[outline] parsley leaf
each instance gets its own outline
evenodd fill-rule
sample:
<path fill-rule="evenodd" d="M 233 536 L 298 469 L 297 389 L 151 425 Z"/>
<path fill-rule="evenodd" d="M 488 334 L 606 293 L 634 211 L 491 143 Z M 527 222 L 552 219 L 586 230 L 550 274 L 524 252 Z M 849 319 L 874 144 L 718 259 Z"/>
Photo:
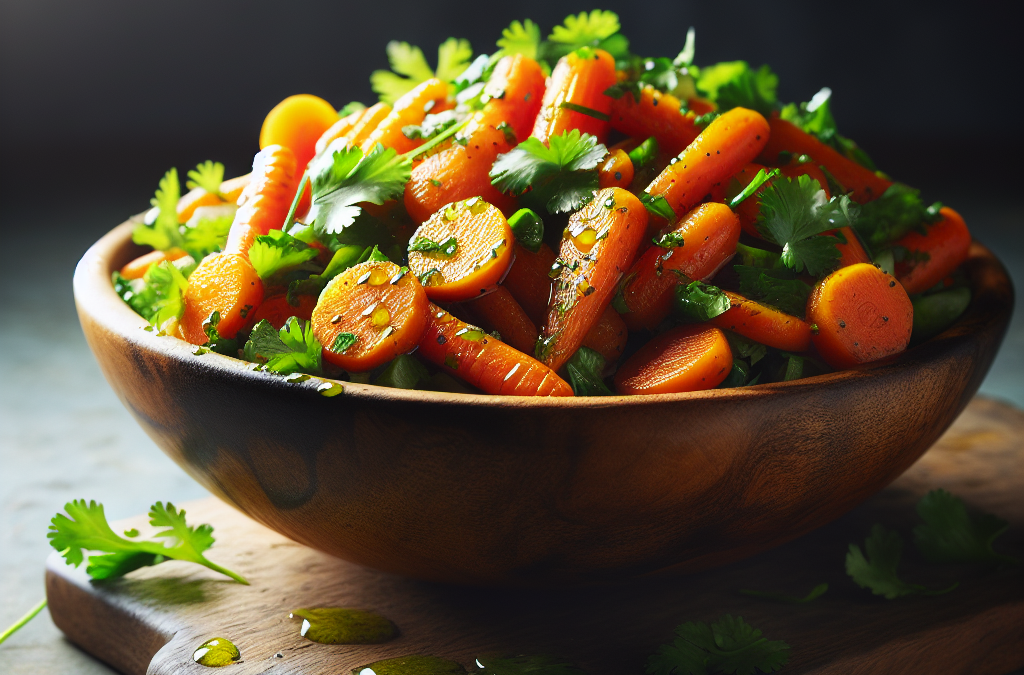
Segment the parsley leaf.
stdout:
<path fill-rule="evenodd" d="M 893 183 L 879 198 L 860 206 L 860 216 L 853 224 L 853 228 L 870 249 L 874 251 L 894 242 L 911 231 L 916 229 L 924 233 L 924 224 L 934 222 L 941 218 L 938 212 L 942 205 L 938 202 L 926 208 L 920 198 L 918 190 L 899 183 Z"/>
<path fill-rule="evenodd" d="M 318 255 L 318 250 L 279 230 L 272 230 L 266 235 L 257 236 L 248 253 L 250 261 L 261 279 L 265 280 L 285 271 L 290 271 L 301 267 Z"/>
<path fill-rule="evenodd" d="M 606 147 L 593 136 L 574 129 L 551 137 L 547 147 L 535 137 L 530 137 L 509 152 L 499 155 L 490 172 L 493 184 L 503 191 L 521 195 L 530 190 L 526 199 L 553 214 L 572 211 L 590 199 L 599 186 L 596 168 L 607 153 Z"/>
<path fill-rule="evenodd" d="M 473 55 L 472 49 L 468 40 L 452 38 L 450 37 L 441 44 L 438 49 L 438 66 L 435 72 L 435 76 L 443 81 L 448 82 L 454 81 L 467 67 L 470 63 Z"/>
<path fill-rule="evenodd" d="M 233 338 L 223 338 L 217 329 L 221 318 L 219 311 L 214 310 L 211 314 L 203 323 L 202 327 L 208 339 L 207 343 L 199 348 L 204 350 L 211 351 L 225 355 L 237 357 L 238 351 L 237 340 Z"/>
<path fill-rule="evenodd" d="M 188 172 L 187 177 L 186 187 L 192 189 L 199 187 L 212 194 L 220 195 L 220 186 L 223 181 L 225 169 L 223 164 L 207 160 Z"/>
<path fill-rule="evenodd" d="M 612 395 L 612 392 L 603 381 L 602 374 L 606 365 L 606 361 L 600 353 L 587 347 L 580 347 L 566 363 L 566 369 L 569 375 L 570 383 L 576 396 L 603 396 Z"/>
<path fill-rule="evenodd" d="M 430 374 L 426 367 L 416 358 L 409 354 L 403 354 L 398 356 L 390 362 L 372 383 L 379 386 L 406 389 L 419 389 L 430 380 Z"/>
<path fill-rule="evenodd" d="M 785 105 L 780 112 L 780 118 L 791 122 L 847 157 L 872 171 L 877 169 L 870 157 L 853 141 L 838 134 L 835 120 L 830 110 L 831 89 L 825 86 L 807 102 Z"/>
<path fill-rule="evenodd" d="M 60 552 L 68 563 L 77 567 L 86 560 L 85 551 L 100 551 L 104 554 L 88 556 L 87 572 L 92 578 L 100 580 L 121 576 L 141 567 L 155 565 L 170 559 L 187 561 L 202 565 L 244 584 L 249 584 L 243 577 L 208 560 L 203 554 L 214 542 L 211 525 L 188 526 L 185 519 L 185 510 L 178 511 L 171 503 L 156 502 L 149 510 L 150 525 L 161 529 L 154 537 L 171 539 L 173 543 L 169 547 L 165 541 L 138 540 L 136 531 L 125 532 L 131 539 L 118 536 L 106 521 L 103 505 L 94 501 L 76 500 L 65 504 L 66 515 L 60 512 L 53 518 L 47 535 L 53 548 Z"/>
<path fill-rule="evenodd" d="M 184 243 L 177 217 L 177 204 L 180 198 L 180 185 L 176 168 L 171 167 L 159 182 L 159 186 L 151 202 L 156 214 L 151 225 L 141 224 L 134 229 L 132 236 L 133 241 L 138 244 L 151 246 L 155 249 L 164 251 L 174 248 L 184 248 Z"/>
<path fill-rule="evenodd" d="M 804 316 L 808 297 L 812 288 L 803 281 L 797 278 L 793 271 L 785 269 L 769 269 L 745 265 L 734 265 L 733 268 L 739 277 L 739 293 L 748 298 L 777 308 L 786 313 L 799 317 Z"/>
<path fill-rule="evenodd" d="M 184 311 L 184 296 L 189 283 L 180 269 L 171 262 L 164 261 L 149 268 L 143 278 L 144 285 L 136 297 L 126 299 L 135 311 L 148 320 L 159 335 L 168 335 L 174 332 Z"/>
<path fill-rule="evenodd" d="M 403 95 L 421 83 L 434 77 L 447 82 L 453 81 L 466 69 L 472 56 L 472 50 L 468 41 L 463 39 L 449 38 L 438 47 L 438 65 L 436 73 L 432 70 L 420 48 L 401 41 L 390 41 L 386 47 L 389 63 L 394 72 L 383 70 L 374 71 L 371 75 L 371 87 L 379 96 L 381 101 L 392 105 Z"/>
<path fill-rule="evenodd" d="M 316 375 L 321 372 L 322 347 L 313 333 L 312 323 L 308 323 L 303 327 L 303 322 L 293 316 L 289 318 L 280 330 L 275 329 L 271 323 L 263 318 L 254 327 L 243 349 L 244 359 L 261 365 L 261 369 L 284 375 L 300 372 Z"/>
<path fill-rule="evenodd" d="M 796 179 L 776 179 L 764 189 L 760 200 L 761 206 L 757 224 L 759 230 L 768 241 L 783 246 L 781 261 L 796 272 L 802 272 L 805 268 L 810 275 L 819 276 L 835 270 L 841 254 L 835 245 L 840 241 L 834 235 L 820 236 L 823 232 L 854 223 L 858 211 L 847 195 L 828 199 L 816 181 L 804 174 Z"/>
<path fill-rule="evenodd" d="M 741 106 L 755 110 L 768 117 L 777 106 L 778 102 L 776 92 L 778 84 L 778 76 L 765 64 L 755 71 L 744 61 L 720 62 L 700 69 L 700 74 L 696 82 L 696 88 L 707 95 L 709 99 L 716 103 L 721 111 Z"/>
<path fill-rule="evenodd" d="M 688 622 L 676 627 L 676 637 L 672 643 L 661 646 L 658 652 L 648 659 L 646 670 L 647 675 L 706 675 L 712 673 L 725 673 L 743 675 L 751 675 L 759 671 L 767 673 L 781 669 L 789 660 L 790 646 L 783 641 L 770 641 L 763 637 L 761 631 L 744 622 L 742 617 L 735 618 L 727 614 L 711 625 L 704 622 Z"/>
<path fill-rule="evenodd" d="M 806 596 L 802 597 L 793 596 L 786 594 L 775 592 L 769 592 L 741 589 L 739 593 L 750 596 L 772 601 L 776 601 L 791 604 L 806 604 L 816 599 L 825 593 L 829 587 L 827 583 L 821 583 L 813 588 Z"/>
<path fill-rule="evenodd" d="M 1007 530 L 1009 523 L 991 514 L 982 513 L 973 518 L 969 516 L 964 502 L 945 490 L 936 489 L 925 495 L 916 506 L 917 512 L 925 522 L 913 529 L 915 546 L 932 563 L 1007 563 L 1019 565 L 1020 561 L 1011 557 L 995 553 L 992 547 L 993 541 Z"/>
<path fill-rule="evenodd" d="M 408 252 L 437 253 L 446 257 L 450 257 L 454 255 L 458 248 L 458 241 L 454 235 L 441 242 L 437 242 L 425 237 L 417 237 L 411 241 L 408 247 Z"/>
<path fill-rule="evenodd" d="M 703 323 L 726 312 L 731 306 L 728 296 L 717 287 L 698 281 L 693 281 L 686 285 L 680 284 L 676 287 L 675 304 L 676 313 L 687 323 Z"/>
<path fill-rule="evenodd" d="M 599 48 L 608 52 L 616 59 L 628 56 L 629 41 L 619 33 L 620 25 L 618 17 L 614 12 L 594 9 L 589 13 L 581 12 L 577 15 L 568 15 L 562 25 L 554 27 L 545 46 L 545 56 L 553 62 L 565 55 L 582 47 Z"/>
<path fill-rule="evenodd" d="M 544 238 L 544 223 L 540 216 L 530 209 L 523 208 L 519 210 L 508 219 L 508 223 L 517 242 L 528 250 L 535 253 L 539 251 Z"/>
<path fill-rule="evenodd" d="M 911 595 L 939 595 L 951 591 L 957 587 L 957 583 L 943 590 L 929 590 L 922 586 L 905 582 L 898 577 L 896 569 L 902 556 L 903 539 L 896 531 L 890 530 L 879 524 L 875 524 L 865 542 L 866 556 L 856 544 L 850 544 L 845 563 L 847 573 L 859 587 L 869 589 L 875 594 L 890 600 Z"/>
<path fill-rule="evenodd" d="M 506 28 L 502 30 L 502 37 L 496 43 L 500 49 L 502 55 L 511 55 L 520 54 L 532 59 L 536 59 L 541 41 L 539 28 L 531 19 L 527 19 L 522 22 L 515 20 Z"/>
<path fill-rule="evenodd" d="M 517 655 L 505 657 L 477 657 L 476 662 L 476 668 L 472 671 L 474 675 L 585 675 L 583 671 L 562 659 L 544 655 L 536 656 Z"/>
<path fill-rule="evenodd" d="M 222 204 L 218 205 L 202 206 L 196 208 L 192 216 L 182 229 L 183 247 L 195 261 L 199 261 L 211 253 L 220 251 L 224 248 L 231 225 L 238 207 L 233 204 Z"/>

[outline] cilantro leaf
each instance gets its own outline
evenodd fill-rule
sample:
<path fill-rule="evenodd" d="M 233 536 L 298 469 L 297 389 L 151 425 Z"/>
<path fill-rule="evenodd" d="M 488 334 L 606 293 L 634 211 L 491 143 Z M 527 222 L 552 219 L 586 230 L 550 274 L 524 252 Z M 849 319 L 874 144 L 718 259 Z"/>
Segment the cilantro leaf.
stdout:
<path fill-rule="evenodd" d="M 266 280 L 280 273 L 300 268 L 318 255 L 318 250 L 279 230 L 272 230 L 266 235 L 257 236 L 250 248 L 248 253 L 250 261 L 261 279 Z"/>
<path fill-rule="evenodd" d="M 657 653 L 651 656 L 648 660 L 645 672 L 649 675 L 706 675 L 712 673 L 726 673 L 742 675 L 752 675 L 758 671 L 768 673 L 781 669 L 789 660 L 790 648 L 787 643 L 780 641 L 770 641 L 762 636 L 762 632 L 743 621 L 742 617 L 736 617 L 726 614 L 713 624 L 702 622 L 688 622 L 676 627 L 676 637 L 672 643 L 661 646 Z"/>
<path fill-rule="evenodd" d="M 426 367 L 415 357 L 409 354 L 403 354 L 398 356 L 390 362 L 372 383 L 379 386 L 406 389 L 420 389 L 424 383 L 429 382 L 430 374 Z"/>
<path fill-rule="evenodd" d="M 192 216 L 182 229 L 183 243 L 182 247 L 187 251 L 194 260 L 199 261 L 211 253 L 220 251 L 224 248 L 231 225 L 238 207 L 233 204 L 222 204 L 218 205 L 202 206 L 196 208 Z"/>
<path fill-rule="evenodd" d="M 289 318 L 280 330 L 275 329 L 265 318 L 255 325 L 243 349 L 244 359 L 261 365 L 262 369 L 284 375 L 299 372 L 317 375 L 321 372 L 322 347 L 313 333 L 312 324 L 302 322 L 294 316 Z"/>
<path fill-rule="evenodd" d="M 409 252 L 437 253 L 446 257 L 450 257 L 454 255 L 458 248 L 458 241 L 455 235 L 441 242 L 436 242 L 426 237 L 417 237 L 412 240 L 407 248 Z"/>
<path fill-rule="evenodd" d="M 530 209 L 524 208 L 519 210 L 508 219 L 508 223 L 517 242 L 528 250 L 535 253 L 539 251 L 544 238 L 544 223 L 540 216 Z"/>
<path fill-rule="evenodd" d="M 334 342 L 331 347 L 331 351 L 338 353 L 344 353 L 349 348 L 358 342 L 358 336 L 347 332 L 342 332 L 337 335 Z"/>
<path fill-rule="evenodd" d="M 938 213 L 942 203 L 935 203 L 927 208 L 920 199 L 918 190 L 899 183 L 894 183 L 878 198 L 861 206 L 859 216 L 852 227 L 873 252 L 894 242 L 911 231 L 916 229 L 925 234 L 925 224 L 938 221 L 941 217 Z"/>
<path fill-rule="evenodd" d="M 529 19 L 525 19 L 522 23 L 515 19 L 509 26 L 502 30 L 502 37 L 496 43 L 500 49 L 502 55 L 511 55 L 520 54 L 532 59 L 536 59 L 541 41 L 539 27 Z"/>
<path fill-rule="evenodd" d="M 48 534 L 51 546 L 60 552 L 68 563 L 77 567 L 86 560 L 86 551 L 98 551 L 104 554 L 88 556 L 87 572 L 92 578 L 100 580 L 121 576 L 138 568 L 157 564 L 170 559 L 194 562 L 226 575 L 244 584 L 249 584 L 243 577 L 209 561 L 203 554 L 214 542 L 211 525 L 187 526 L 184 510 L 179 511 L 170 503 L 165 504 L 158 502 L 151 507 L 149 514 L 151 526 L 163 528 L 153 536 L 172 540 L 170 545 L 162 541 L 127 539 L 115 534 L 106 519 L 103 506 L 95 501 L 76 500 L 65 504 L 66 515 L 60 512 L 52 519 Z"/>
<path fill-rule="evenodd" d="M 420 48 L 401 41 L 392 41 L 387 44 L 386 51 L 392 71 L 378 70 L 371 73 L 371 87 L 379 96 L 381 101 L 392 105 L 403 95 L 421 83 L 434 77 L 449 82 L 453 81 L 466 69 L 472 56 L 472 51 L 468 41 L 461 39 L 449 38 L 438 47 L 438 63 L 437 74 L 432 70 Z"/>
<path fill-rule="evenodd" d="M 748 360 L 751 366 L 755 365 L 765 357 L 768 353 L 768 348 L 762 344 L 731 331 L 724 331 L 731 350 L 734 356 L 740 358 Z"/>
<path fill-rule="evenodd" d="M 778 104 L 777 96 L 778 76 L 765 64 L 755 71 L 744 61 L 720 62 L 700 69 L 700 74 L 696 82 L 696 88 L 708 96 L 722 111 L 741 106 L 755 110 L 768 117 Z"/>
<path fill-rule="evenodd" d="M 748 298 L 774 307 L 794 316 L 801 317 L 805 314 L 807 300 L 812 288 L 794 274 L 790 269 L 768 269 L 745 265 L 734 265 L 733 268 L 739 277 L 739 293 Z"/>
<path fill-rule="evenodd" d="M 603 381 L 602 374 L 606 365 L 606 361 L 600 353 L 587 347 L 580 347 L 566 363 L 566 369 L 569 375 L 570 383 L 576 396 L 607 396 L 613 393 Z"/>
<path fill-rule="evenodd" d="M 742 594 L 763 599 L 791 604 L 805 604 L 811 602 L 827 592 L 829 587 L 827 583 L 821 583 L 813 588 L 806 596 L 802 597 L 793 596 L 786 594 L 775 592 L 767 592 L 743 589 L 738 592 Z"/>
<path fill-rule="evenodd" d="M 156 214 L 152 224 L 141 224 L 134 229 L 132 236 L 133 241 L 138 244 L 151 246 L 155 249 L 164 251 L 174 248 L 184 248 L 184 242 L 177 216 L 177 204 L 180 198 L 180 185 L 176 168 L 171 167 L 159 182 L 159 186 L 151 203 Z"/>
<path fill-rule="evenodd" d="M 184 296 L 189 283 L 180 269 L 171 262 L 164 261 L 149 268 L 143 278 L 144 286 L 139 290 L 138 297 L 128 300 L 133 309 L 149 321 L 153 329 L 160 335 L 173 334 L 184 311 Z"/>
<path fill-rule="evenodd" d="M 599 48 L 609 52 L 616 59 L 628 56 L 628 40 L 619 33 L 620 27 L 618 16 L 614 12 L 594 9 L 589 13 L 581 12 L 577 15 L 569 15 L 560 26 L 555 26 L 544 47 L 544 56 L 553 62 L 564 55 L 584 47 Z"/>
<path fill-rule="evenodd" d="M 783 247 L 781 259 L 786 266 L 797 272 L 807 271 L 811 275 L 818 276 L 831 272 L 838 264 L 841 255 L 835 245 L 840 241 L 832 235 L 818 236 L 835 228 L 853 224 L 857 216 L 856 207 L 846 195 L 828 199 L 816 181 L 806 175 L 800 175 L 797 180 L 778 178 L 764 189 L 760 200 L 761 206 L 757 224 L 759 230 L 767 240 Z"/>
<path fill-rule="evenodd" d="M 915 527 L 913 531 L 915 545 L 925 558 L 934 563 L 1007 563 L 1019 565 L 1020 561 L 1011 557 L 995 553 L 992 547 L 994 541 L 1008 529 L 1008 522 L 991 514 L 983 513 L 970 517 L 963 501 L 945 490 L 936 489 L 923 496 L 915 508 L 925 523 Z"/>
<path fill-rule="evenodd" d="M 547 147 L 535 137 L 528 138 L 508 153 L 499 155 L 490 172 L 493 184 L 503 191 L 521 195 L 530 190 L 528 199 L 553 214 L 572 211 L 590 199 L 599 186 L 596 168 L 607 153 L 606 147 L 593 136 L 574 129 L 551 137 Z"/>
<path fill-rule="evenodd" d="M 196 166 L 196 168 L 187 172 L 186 188 L 192 189 L 199 187 L 212 194 L 220 195 L 220 186 L 223 181 L 225 169 L 223 164 L 208 160 Z"/>
<path fill-rule="evenodd" d="M 846 572 L 860 588 L 870 589 L 872 593 L 890 600 L 911 595 L 939 595 L 951 591 L 957 587 L 957 583 L 943 590 L 929 590 L 922 586 L 905 582 L 898 577 L 896 569 L 902 556 L 903 539 L 896 531 L 890 530 L 879 524 L 875 524 L 865 542 L 866 556 L 856 544 L 850 544 L 846 559 Z"/>
<path fill-rule="evenodd" d="M 698 323 L 705 322 L 726 312 L 732 306 L 728 296 L 717 287 L 698 281 L 693 281 L 686 285 L 680 284 L 676 287 L 675 304 L 676 313 L 687 323 Z"/>
<path fill-rule="evenodd" d="M 838 134 L 835 120 L 830 109 L 831 89 L 825 86 L 807 102 L 785 105 L 780 112 L 780 118 L 791 122 L 847 157 L 872 171 L 876 171 L 876 166 L 867 154 L 852 140 Z"/>
<path fill-rule="evenodd" d="M 236 339 L 232 338 L 223 338 L 217 329 L 221 318 L 219 311 L 214 310 L 211 314 L 203 323 L 202 327 L 208 339 L 207 343 L 199 349 L 211 351 L 225 355 L 237 357 L 238 348 Z"/>
<path fill-rule="evenodd" d="M 534 656 L 517 655 L 505 657 L 489 657 L 481 656 L 476 659 L 476 667 L 471 672 L 475 675 L 585 675 L 583 671 L 562 659 L 544 655 Z"/>
<path fill-rule="evenodd" d="M 780 171 L 777 167 L 767 172 L 762 168 L 757 173 L 751 181 L 734 197 L 728 203 L 729 208 L 735 210 L 741 203 L 754 194 L 766 183 L 779 175 Z"/>
<path fill-rule="evenodd" d="M 434 75 L 439 79 L 446 82 L 454 81 L 470 64 L 473 54 L 472 49 L 468 40 L 449 37 L 438 47 L 438 66 Z"/>

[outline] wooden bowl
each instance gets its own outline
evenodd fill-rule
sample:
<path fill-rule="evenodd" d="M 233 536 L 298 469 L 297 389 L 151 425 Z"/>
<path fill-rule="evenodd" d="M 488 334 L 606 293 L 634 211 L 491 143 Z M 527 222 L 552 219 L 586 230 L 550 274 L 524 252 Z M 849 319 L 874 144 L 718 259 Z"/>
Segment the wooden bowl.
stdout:
<path fill-rule="evenodd" d="M 74 277 L 75 298 L 84 333 L 114 391 L 157 444 L 203 486 L 258 521 L 298 542 L 360 564 L 422 579 L 469 584 L 536 585 L 596 583 L 655 573 L 688 573 L 733 561 L 791 540 L 838 517 L 898 477 L 943 433 L 978 389 L 1006 331 L 1013 305 L 1013 288 L 1004 268 L 986 248 L 974 243 L 966 267 L 974 297 L 962 320 L 939 336 L 875 368 L 745 388 L 641 397 L 529 398 L 409 391 L 311 378 L 298 382 L 250 369 L 244 362 L 211 353 L 194 356 L 194 347 L 172 337 L 156 337 L 112 289 L 110 273 L 141 252 L 131 241 L 132 220 L 101 238 L 81 259 Z"/>

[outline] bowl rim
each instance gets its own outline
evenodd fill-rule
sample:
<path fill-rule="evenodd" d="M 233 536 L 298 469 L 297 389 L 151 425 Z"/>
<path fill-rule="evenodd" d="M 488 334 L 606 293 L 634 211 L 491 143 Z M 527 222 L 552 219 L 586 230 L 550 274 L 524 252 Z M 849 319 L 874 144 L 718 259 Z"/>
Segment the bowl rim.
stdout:
<path fill-rule="evenodd" d="M 330 397 L 343 392 L 345 396 L 382 401 L 436 404 L 451 403 L 472 407 L 500 407 L 562 409 L 597 409 L 609 407 L 649 407 L 674 402 L 722 399 L 738 401 L 813 387 L 836 385 L 866 378 L 882 378 L 911 367 L 922 367 L 948 357 L 960 341 L 993 330 L 1005 330 L 1014 306 L 1014 289 L 1004 266 L 988 248 L 973 240 L 966 268 L 973 294 L 969 306 L 957 321 L 940 334 L 899 354 L 855 369 L 839 371 L 786 382 L 767 383 L 735 388 L 648 395 L 615 395 L 596 397 L 533 397 L 401 389 L 314 376 L 283 376 L 253 368 L 253 364 L 213 352 L 197 353 L 197 347 L 175 337 L 158 335 L 149 330 L 149 323 L 129 307 L 114 290 L 110 275 L 128 261 L 124 255 L 138 246 L 131 241 L 131 233 L 145 214 L 137 214 L 106 233 L 87 250 L 76 266 L 73 283 L 75 301 L 81 321 L 88 319 L 144 351 L 151 351 L 195 369 L 241 378 L 251 385 L 309 389 Z"/>

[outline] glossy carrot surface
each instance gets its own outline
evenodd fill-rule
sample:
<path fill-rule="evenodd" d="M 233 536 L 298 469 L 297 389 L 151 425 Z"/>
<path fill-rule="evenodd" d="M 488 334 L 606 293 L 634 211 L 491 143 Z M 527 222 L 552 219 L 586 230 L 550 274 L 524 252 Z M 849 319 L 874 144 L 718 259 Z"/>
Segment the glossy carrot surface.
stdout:
<path fill-rule="evenodd" d="M 943 207 L 940 212 L 942 219 L 938 222 L 926 227 L 927 235 L 912 231 L 897 241 L 895 245 L 906 249 L 904 259 L 896 264 L 896 276 L 909 295 L 924 292 L 938 283 L 967 259 L 971 242 L 971 236 L 962 217 L 950 207 Z"/>
<path fill-rule="evenodd" d="M 680 101 L 674 96 L 659 91 L 650 86 L 644 86 L 641 91 L 640 102 L 635 101 L 632 94 L 626 94 L 612 102 L 610 111 L 612 128 L 625 134 L 642 140 L 652 136 L 656 138 L 661 148 L 670 155 L 677 155 L 699 136 L 701 130 L 693 123 L 697 115 L 693 112 L 684 113 L 680 111 Z"/>
<path fill-rule="evenodd" d="M 360 147 L 364 153 L 369 153 L 378 142 L 386 148 L 393 148 L 399 154 L 404 154 L 421 145 L 424 141 L 409 139 L 403 132 L 404 126 L 421 124 L 429 110 L 440 110 L 438 106 L 446 101 L 448 94 L 448 85 L 440 80 L 433 78 L 423 82 L 397 100 L 392 110 L 381 120 L 379 124 L 362 142 Z"/>
<path fill-rule="evenodd" d="M 605 309 L 597 323 L 591 328 L 583 339 L 582 346 L 599 352 L 608 364 L 614 363 L 620 358 L 626 346 L 628 338 L 628 328 L 619 314 L 609 305 Z"/>
<path fill-rule="evenodd" d="M 207 256 L 189 276 L 185 299 L 184 312 L 179 324 L 180 331 L 184 339 L 193 344 L 200 345 L 209 341 L 204 329 L 214 311 L 219 312 L 220 320 L 216 330 L 222 337 L 233 338 L 246 323 L 249 316 L 260 304 L 263 298 L 263 284 L 248 258 L 247 253 L 220 253 Z"/>
<path fill-rule="evenodd" d="M 257 236 L 264 235 L 273 229 L 280 229 L 288 212 L 296 186 L 296 170 L 295 157 L 287 147 L 274 145 L 261 150 L 254 158 L 252 176 L 239 199 L 241 203 L 232 223 L 225 248 L 225 252 L 246 254 Z"/>
<path fill-rule="evenodd" d="M 537 252 L 531 252 L 517 242 L 514 247 L 515 259 L 502 284 L 512 295 L 536 325 L 542 326 L 546 319 L 548 306 L 551 298 L 553 281 L 549 274 L 557 256 L 546 243 L 542 243 Z"/>
<path fill-rule="evenodd" d="M 677 327 L 662 334 L 650 341 L 620 367 L 614 378 L 616 391 L 621 394 L 643 395 L 697 391 L 716 387 L 731 373 L 733 357 L 724 333 L 717 328 L 703 325 Z"/>
<path fill-rule="evenodd" d="M 608 134 L 612 98 L 603 93 L 616 82 L 614 58 L 605 50 L 581 49 L 560 59 L 553 70 L 543 97 L 543 103 L 531 134 L 546 144 L 551 137 L 575 129 L 595 136 L 603 143 Z M 580 112 L 580 108 L 596 112 L 597 116 Z"/>
<path fill-rule="evenodd" d="M 536 325 L 504 287 L 499 286 L 495 290 L 468 303 L 472 311 L 479 319 L 484 328 L 498 332 L 503 342 L 526 354 L 532 354 L 539 332 Z"/>
<path fill-rule="evenodd" d="M 723 291 L 729 298 L 731 305 L 729 310 L 711 319 L 711 323 L 721 328 L 731 330 L 750 339 L 773 348 L 791 352 L 802 352 L 809 349 L 811 342 L 811 325 L 801 319 L 729 291 Z"/>

